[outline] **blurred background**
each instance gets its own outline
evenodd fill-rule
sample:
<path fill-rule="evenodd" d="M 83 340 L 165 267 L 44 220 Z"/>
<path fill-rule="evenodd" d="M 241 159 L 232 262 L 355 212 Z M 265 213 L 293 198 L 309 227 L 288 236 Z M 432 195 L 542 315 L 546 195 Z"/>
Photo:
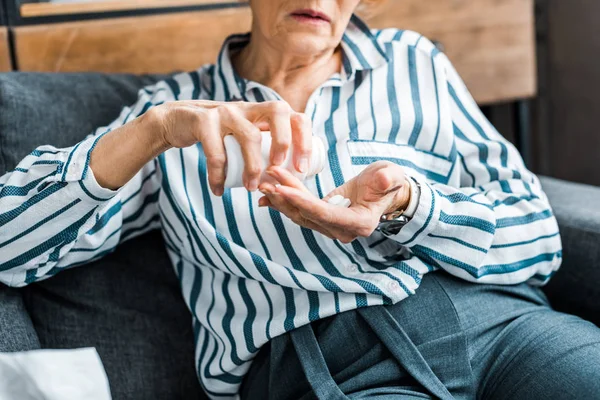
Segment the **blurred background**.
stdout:
<path fill-rule="evenodd" d="M 417 30 L 432 39 L 453 61 L 486 114 L 502 133 L 519 147 L 530 169 L 540 174 L 600 186 L 600 169 L 596 161 L 600 155 L 600 134 L 595 118 L 600 112 L 600 23 L 600 0 L 390 0 L 385 4 L 364 16 L 372 27 L 394 27 Z M 60 0 L 56 1 L 0 0 L 0 71 L 93 72 L 114 73 L 166 73 L 178 70 L 192 70 L 214 59 L 222 41 L 229 33 L 247 31 L 250 22 L 247 8 L 241 1 L 209 0 Z"/>

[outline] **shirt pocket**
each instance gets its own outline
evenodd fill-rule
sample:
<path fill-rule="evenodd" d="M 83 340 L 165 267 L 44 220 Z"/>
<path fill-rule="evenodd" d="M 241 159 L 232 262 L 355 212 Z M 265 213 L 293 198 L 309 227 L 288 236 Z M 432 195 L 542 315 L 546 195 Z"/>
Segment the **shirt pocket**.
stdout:
<path fill-rule="evenodd" d="M 381 141 L 365 140 L 356 140 L 350 139 L 347 143 L 348 152 L 353 169 L 355 174 L 359 174 L 363 170 L 369 165 L 377 161 L 389 161 L 404 167 L 407 174 L 414 177 L 421 177 L 427 180 L 439 183 L 448 184 L 453 170 L 454 163 L 449 159 L 443 156 L 433 153 L 417 149 L 412 146 Z"/>

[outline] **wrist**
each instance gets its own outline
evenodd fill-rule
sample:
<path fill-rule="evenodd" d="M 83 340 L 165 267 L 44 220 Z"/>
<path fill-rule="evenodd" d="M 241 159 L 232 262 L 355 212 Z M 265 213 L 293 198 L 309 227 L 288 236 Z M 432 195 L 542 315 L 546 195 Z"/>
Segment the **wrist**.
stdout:
<path fill-rule="evenodd" d="M 163 121 L 162 111 L 158 108 L 161 106 L 151 108 L 136 120 L 139 125 L 139 129 L 134 130 L 140 135 L 140 140 L 148 147 L 146 147 L 150 152 L 150 159 L 154 158 L 172 147 L 166 137 Z"/>
<path fill-rule="evenodd" d="M 409 178 L 405 178 L 405 183 L 401 187 L 397 189 L 395 193 L 392 201 L 390 205 L 383 215 L 402 210 L 406 210 L 410 202 L 411 198 L 411 183 Z"/>
<path fill-rule="evenodd" d="M 124 185 L 147 163 L 169 148 L 160 136 L 160 128 L 156 126 L 152 113 L 141 116 L 120 127 L 113 130 L 102 136 L 98 141 L 90 156 L 90 166 L 96 181 L 102 188 L 116 190 Z"/>

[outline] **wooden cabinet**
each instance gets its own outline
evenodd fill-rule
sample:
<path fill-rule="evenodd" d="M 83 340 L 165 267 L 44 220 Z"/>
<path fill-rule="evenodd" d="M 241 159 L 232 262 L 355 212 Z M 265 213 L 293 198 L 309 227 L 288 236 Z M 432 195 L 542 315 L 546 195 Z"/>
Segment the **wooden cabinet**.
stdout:
<path fill-rule="evenodd" d="M 0 26 L 0 72 L 5 72 L 11 70 L 11 62 L 8 41 L 8 31 L 6 27 Z"/>
<path fill-rule="evenodd" d="M 63 72 L 88 71 L 150 73 L 166 73 L 178 70 L 190 70 L 214 61 L 223 40 L 229 33 L 249 31 L 251 17 L 248 7 L 232 8 L 142 16 L 111 18 L 15 27 L 14 32 L 16 54 L 20 70 Z M 414 30 L 440 42 L 480 104 L 485 104 L 534 96 L 536 89 L 533 0 L 390 0 L 366 17 L 372 27 L 395 27 Z M 21 9 L 22 15 L 39 17 L 67 11 L 71 13 L 110 11 L 110 7 L 153 7 L 165 4 L 164 0 L 111 0 L 106 2 L 51 4 L 40 3 L 24 5 Z M 173 5 L 219 2 L 216 0 L 172 0 Z"/>

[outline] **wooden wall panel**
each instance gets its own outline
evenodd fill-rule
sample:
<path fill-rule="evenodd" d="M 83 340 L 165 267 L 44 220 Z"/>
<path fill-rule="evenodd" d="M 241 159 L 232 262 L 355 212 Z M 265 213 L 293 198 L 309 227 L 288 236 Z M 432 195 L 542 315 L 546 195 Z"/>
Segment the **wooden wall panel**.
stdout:
<path fill-rule="evenodd" d="M 229 9 L 75 22 L 15 28 L 15 37 L 20 70 L 65 72 L 70 71 L 91 71 L 149 73 L 166 73 L 175 70 L 192 70 L 205 63 L 214 61 L 223 39 L 230 33 L 248 31 L 251 20 L 248 8 Z M 532 96 L 536 91 L 533 0 L 389 0 L 367 19 L 372 27 L 397 27 L 416 30 L 443 44 L 447 53 L 479 102 L 483 104 Z"/>
<path fill-rule="evenodd" d="M 247 8 L 233 8 L 220 10 L 167 14 L 151 16 L 106 19 L 21 27 L 15 28 L 15 44 L 19 69 L 25 71 L 71 72 L 86 71 L 148 73 L 167 73 L 177 70 L 193 70 L 206 63 L 214 61 L 224 38 L 231 33 L 249 31 L 251 18 Z"/>
<path fill-rule="evenodd" d="M 98 0 L 90 1 L 86 1 L 55 3 L 48 2 L 32 3 L 25 3 L 20 8 L 20 15 L 25 18 L 57 15 L 76 14 L 97 13 L 146 9 L 193 6 L 213 4 L 220 4 L 228 2 L 227 0 L 127 0 Z"/>
<path fill-rule="evenodd" d="M 8 43 L 8 36 L 7 27 L 0 27 L 0 72 L 5 72 L 11 70 L 11 64 L 9 48 Z"/>
<path fill-rule="evenodd" d="M 535 42 L 535 24 L 533 0 L 390 0 L 374 12 L 375 16 L 369 19 L 371 25 L 375 27 L 398 27 L 417 31 L 443 44 L 446 53 L 452 61 L 479 103 L 490 103 L 534 96 L 537 88 Z"/>

